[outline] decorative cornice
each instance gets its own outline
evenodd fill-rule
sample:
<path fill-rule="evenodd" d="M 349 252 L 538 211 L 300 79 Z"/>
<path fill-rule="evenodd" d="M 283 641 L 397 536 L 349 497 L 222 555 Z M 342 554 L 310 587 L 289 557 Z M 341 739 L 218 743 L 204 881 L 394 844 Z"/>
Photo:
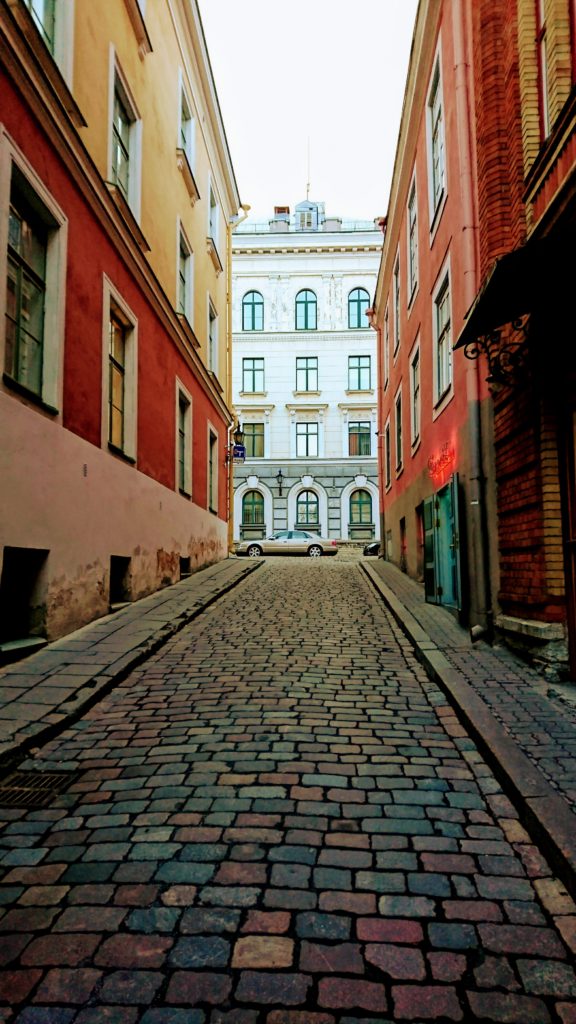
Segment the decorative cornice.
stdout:
<path fill-rule="evenodd" d="M 219 256 L 215 241 L 211 236 L 207 236 L 206 240 L 207 252 L 210 257 L 217 275 L 218 276 L 223 272 L 223 266 Z"/>
<path fill-rule="evenodd" d="M 148 54 L 153 52 L 152 46 L 145 22 L 138 0 L 124 0 L 128 13 L 136 38 L 138 45 L 138 53 L 141 60 Z"/>
<path fill-rule="evenodd" d="M 185 150 L 181 148 L 176 149 L 177 166 L 182 175 L 191 200 L 191 204 L 195 205 L 196 201 L 201 198 L 196 181 Z"/>

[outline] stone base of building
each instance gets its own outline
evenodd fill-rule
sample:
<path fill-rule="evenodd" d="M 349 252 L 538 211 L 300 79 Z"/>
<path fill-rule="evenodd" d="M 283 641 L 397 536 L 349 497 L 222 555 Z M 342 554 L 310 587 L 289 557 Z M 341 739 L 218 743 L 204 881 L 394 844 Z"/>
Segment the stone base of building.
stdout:
<path fill-rule="evenodd" d="M 547 623 L 539 621 L 527 620 L 506 615 L 498 615 L 495 622 L 496 639 L 500 640 L 550 682 L 561 682 L 570 679 L 567 633 L 565 626 L 560 623 Z"/>

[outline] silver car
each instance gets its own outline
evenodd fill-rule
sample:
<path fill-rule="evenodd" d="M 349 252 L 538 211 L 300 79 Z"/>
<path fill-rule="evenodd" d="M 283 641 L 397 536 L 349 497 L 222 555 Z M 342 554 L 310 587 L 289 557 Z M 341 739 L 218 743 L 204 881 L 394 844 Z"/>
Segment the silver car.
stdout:
<path fill-rule="evenodd" d="M 236 554 L 255 558 L 264 555 L 274 555 L 278 554 L 293 555 L 307 555 L 311 557 L 319 557 L 323 555 L 336 555 L 338 550 L 336 541 L 327 539 L 309 531 L 303 530 L 286 530 L 274 532 L 269 538 L 239 542 L 236 547 Z"/>

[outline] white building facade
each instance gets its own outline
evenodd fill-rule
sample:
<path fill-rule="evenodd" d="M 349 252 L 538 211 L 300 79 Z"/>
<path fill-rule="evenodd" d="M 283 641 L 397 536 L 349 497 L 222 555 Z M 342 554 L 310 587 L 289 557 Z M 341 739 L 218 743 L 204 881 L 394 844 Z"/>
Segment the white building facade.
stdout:
<path fill-rule="evenodd" d="M 264 537 L 277 530 L 309 529 L 340 541 L 364 542 L 379 538 L 377 470 L 377 394 L 376 337 L 365 314 L 372 303 L 383 237 L 374 222 L 349 222 L 325 216 L 323 204 L 306 201 L 297 206 L 292 216 L 287 208 L 276 208 L 272 220 L 263 224 L 246 221 L 233 236 L 233 404 L 244 433 L 246 462 L 234 465 L 234 540 Z"/>

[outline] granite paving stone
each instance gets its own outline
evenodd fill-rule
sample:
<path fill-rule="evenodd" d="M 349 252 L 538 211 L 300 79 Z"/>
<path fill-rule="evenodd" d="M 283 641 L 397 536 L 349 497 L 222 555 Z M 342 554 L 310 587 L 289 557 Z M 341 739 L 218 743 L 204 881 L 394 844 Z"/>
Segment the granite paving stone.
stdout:
<path fill-rule="evenodd" d="M 28 747 L 26 764 L 34 771 L 66 764 L 72 782 L 44 808 L 0 808 L 0 1017 L 12 1024 L 373 1024 L 510 1021 L 516 1024 L 574 1024 L 576 1017 L 576 905 L 542 847 L 499 782 L 442 689 L 428 677 L 401 628 L 351 557 L 341 550 L 336 560 L 266 560 L 132 669 L 82 716 Z M 131 644 L 154 629 L 151 618 L 139 625 L 135 615 L 116 629 L 93 634 L 94 663 L 108 666 L 130 655 Z M 57 672 L 49 660 L 44 675 L 19 669 L 26 694 Z M 77 646 L 69 650 L 68 668 L 88 667 L 87 655 Z M 167 595 L 165 604 L 151 606 L 158 623 L 181 599 Z M 207 577 L 217 595 L 217 572 Z M 76 684 L 81 671 L 65 673 Z"/>

